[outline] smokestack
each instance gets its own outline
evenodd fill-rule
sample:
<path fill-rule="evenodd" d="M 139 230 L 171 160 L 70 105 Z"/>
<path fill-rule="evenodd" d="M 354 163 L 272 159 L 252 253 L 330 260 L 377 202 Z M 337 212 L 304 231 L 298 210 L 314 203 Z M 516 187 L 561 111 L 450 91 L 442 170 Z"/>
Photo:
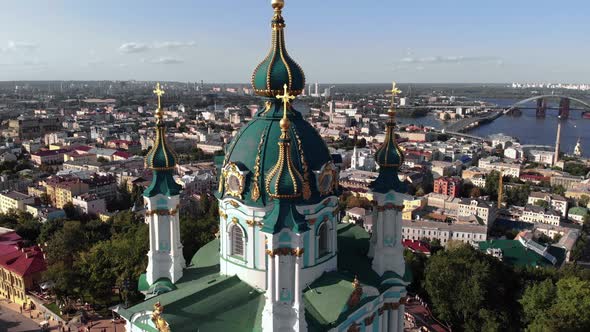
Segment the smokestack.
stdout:
<path fill-rule="evenodd" d="M 554 166 L 558 163 L 559 159 L 560 143 L 561 124 L 561 117 L 559 117 L 558 120 L 557 134 L 555 148 L 554 162 Z"/>

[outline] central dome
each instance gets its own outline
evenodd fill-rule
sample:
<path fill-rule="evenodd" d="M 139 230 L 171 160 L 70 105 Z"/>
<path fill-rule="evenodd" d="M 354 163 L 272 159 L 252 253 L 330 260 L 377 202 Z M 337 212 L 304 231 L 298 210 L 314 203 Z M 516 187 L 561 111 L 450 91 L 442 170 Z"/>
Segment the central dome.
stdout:
<path fill-rule="evenodd" d="M 220 184 L 219 197 L 229 194 L 251 206 L 263 206 L 273 199 L 266 189 L 267 177 L 272 177 L 271 171 L 276 165 L 280 155 L 281 129 L 280 123 L 283 116 L 283 107 L 279 101 L 268 101 L 265 108 L 258 112 L 250 122 L 242 128 L 227 148 L 223 167 L 224 171 L 233 165 L 242 181 L 238 195 L 232 195 L 225 184 Z M 291 108 L 287 114 L 290 124 L 287 134 L 290 138 L 289 152 L 293 166 L 303 179 L 303 186 L 308 186 L 310 192 L 308 197 L 302 196 L 298 199 L 306 203 L 313 204 L 327 196 L 327 192 L 318 187 L 318 181 L 321 171 L 331 164 L 332 159 L 328 148 L 316 130 L 295 109 Z M 230 181 L 230 173 L 223 176 L 225 181 Z M 338 181 L 334 177 L 332 181 Z"/>

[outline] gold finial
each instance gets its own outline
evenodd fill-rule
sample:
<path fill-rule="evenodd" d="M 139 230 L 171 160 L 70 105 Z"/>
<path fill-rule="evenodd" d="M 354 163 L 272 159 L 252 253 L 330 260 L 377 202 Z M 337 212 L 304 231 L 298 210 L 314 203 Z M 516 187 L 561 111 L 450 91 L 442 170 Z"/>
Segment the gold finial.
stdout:
<path fill-rule="evenodd" d="M 284 84 L 284 94 L 282 95 L 277 95 L 276 98 L 282 100 L 284 108 L 283 118 L 281 119 L 280 124 L 282 130 L 285 131 L 289 129 L 290 125 L 289 120 L 288 122 L 287 116 L 288 104 L 289 106 L 291 100 L 295 99 L 295 96 L 289 94 L 288 88 L 287 84 Z"/>
<path fill-rule="evenodd" d="M 272 0 L 271 3 L 272 8 L 275 9 L 281 10 L 284 6 L 284 0 Z"/>
<path fill-rule="evenodd" d="M 360 284 L 360 280 L 359 282 L 358 277 L 356 274 L 352 284 L 354 288 L 354 289 L 358 289 L 361 285 Z"/>
<path fill-rule="evenodd" d="M 151 319 L 154 324 L 156 328 L 159 332 L 170 332 L 170 328 L 168 323 L 162 316 L 162 315 L 164 308 L 160 303 L 159 301 L 154 304 L 154 306 L 152 314 Z"/>
<path fill-rule="evenodd" d="M 388 114 L 389 112 L 390 117 L 396 116 L 395 115 L 395 102 L 394 100 L 396 95 L 397 95 L 402 92 L 396 87 L 396 83 L 394 80 L 392 83 L 392 90 L 388 91 L 391 92 L 391 103 L 390 108 Z"/>
<path fill-rule="evenodd" d="M 156 114 L 156 115 L 158 118 L 162 118 L 163 114 L 161 110 L 161 96 L 165 94 L 165 91 L 160 88 L 160 83 L 157 83 L 156 88 L 153 92 L 158 98 L 158 108 Z"/>

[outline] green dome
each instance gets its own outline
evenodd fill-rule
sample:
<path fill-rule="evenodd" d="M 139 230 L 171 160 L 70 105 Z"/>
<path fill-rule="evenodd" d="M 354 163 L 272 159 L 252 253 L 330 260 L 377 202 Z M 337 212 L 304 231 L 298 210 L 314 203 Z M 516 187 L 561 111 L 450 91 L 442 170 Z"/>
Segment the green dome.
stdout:
<path fill-rule="evenodd" d="M 310 204 L 318 203 L 334 191 L 320 193 L 316 183 L 317 174 L 328 164 L 332 161 L 330 153 L 325 143 L 318 133 L 295 109 L 291 108 L 287 115 L 290 125 L 287 131 L 289 142 L 281 137 L 282 133 L 280 125 L 280 121 L 283 115 L 283 107 L 278 99 L 266 102 L 266 107 L 257 113 L 251 121 L 242 128 L 226 149 L 226 155 L 222 166 L 224 170 L 232 169 L 231 173 L 222 171 L 218 197 L 234 197 L 250 206 L 265 206 L 277 195 L 299 193 L 293 199 Z M 290 155 L 290 161 L 293 172 L 272 172 L 278 164 L 281 154 L 281 144 L 284 148 L 282 156 Z M 228 190 L 229 178 L 234 172 L 242 180 L 237 193 Z"/>
<path fill-rule="evenodd" d="M 176 159 L 177 159 L 175 151 L 167 145 L 165 134 L 165 127 L 161 120 L 158 120 L 156 131 L 156 139 L 154 140 L 154 144 L 152 148 L 148 153 L 145 158 L 145 167 L 154 170 L 173 170 L 176 165 Z"/>
<path fill-rule="evenodd" d="M 153 178 L 149 187 L 145 189 L 143 195 L 146 197 L 152 197 L 161 194 L 168 196 L 174 196 L 179 194 L 182 187 L 174 179 L 174 171 L 176 164 L 177 157 L 175 151 L 166 143 L 165 127 L 161 119 L 158 119 L 156 130 L 156 138 L 154 141 L 154 145 L 145 158 L 145 167 L 153 170 Z"/>
<path fill-rule="evenodd" d="M 404 161 L 404 156 L 396 141 L 394 130 L 395 122 L 392 111 L 387 124 L 386 135 L 384 142 L 376 152 L 375 156 L 375 160 L 379 167 L 379 176 L 370 186 L 373 191 L 384 193 L 393 190 L 400 192 L 406 192 L 406 185 L 400 181 L 398 175 L 398 170 Z"/>
<path fill-rule="evenodd" d="M 283 85 L 287 84 L 289 90 L 291 95 L 297 95 L 301 93 L 305 86 L 305 76 L 303 71 L 299 65 L 292 59 L 286 51 L 284 33 L 285 22 L 281 14 L 282 7 L 279 6 L 275 8 L 275 13 L 272 22 L 272 42 L 270 51 L 266 57 L 256 68 L 252 76 L 252 85 L 257 95 L 269 97 L 274 97 L 283 92 Z"/>
<path fill-rule="evenodd" d="M 301 174 L 295 166 L 294 166 L 291 153 L 291 141 L 289 133 L 289 126 L 287 123 L 287 127 L 283 130 L 278 143 L 279 147 L 278 159 L 275 165 L 268 173 L 268 179 L 266 182 L 266 190 L 269 195 L 274 198 L 285 199 L 298 198 L 302 196 L 303 186 L 309 186 L 309 184 L 305 183 Z M 304 190 L 308 191 L 309 187 Z"/>

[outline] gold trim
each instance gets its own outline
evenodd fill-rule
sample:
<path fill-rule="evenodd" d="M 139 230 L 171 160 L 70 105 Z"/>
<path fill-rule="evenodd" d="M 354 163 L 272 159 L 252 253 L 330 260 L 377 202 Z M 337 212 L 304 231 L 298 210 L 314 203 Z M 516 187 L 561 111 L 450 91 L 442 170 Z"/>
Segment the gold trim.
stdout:
<path fill-rule="evenodd" d="M 236 164 L 232 162 L 227 165 L 223 170 L 223 174 L 225 185 L 225 192 L 227 195 L 242 199 L 242 194 L 244 190 L 244 186 L 245 178 L 241 172 Z M 229 180 L 233 175 L 238 179 L 239 183 L 239 188 L 236 190 L 232 190 L 230 187 Z"/>
<path fill-rule="evenodd" d="M 219 209 L 219 216 L 224 219 L 227 219 L 228 216 L 227 215 L 222 209 Z"/>
<path fill-rule="evenodd" d="M 261 159 L 262 147 L 264 143 L 266 132 L 268 125 L 264 130 L 261 136 L 257 151 L 257 156 L 255 161 L 254 172 L 254 176 L 252 180 L 252 185 L 253 185 L 251 193 L 251 199 L 256 202 L 260 197 L 259 179 L 260 175 L 260 165 Z"/>
<path fill-rule="evenodd" d="M 236 217 L 232 217 L 231 222 L 235 225 L 237 225 L 239 223 L 239 219 Z"/>
<path fill-rule="evenodd" d="M 174 208 L 169 210 L 165 209 L 160 209 L 150 210 L 146 211 L 146 216 L 158 215 L 161 216 L 173 216 L 177 214 L 179 210 L 179 205 L 177 204 L 178 205 Z"/>
<path fill-rule="evenodd" d="M 230 200 L 229 203 L 231 205 L 235 208 L 238 208 L 239 207 L 239 203 L 233 200 Z"/>
<path fill-rule="evenodd" d="M 304 248 L 299 248 L 281 247 L 283 248 L 267 249 L 265 253 L 271 257 L 278 256 L 292 256 L 301 257 L 304 253 Z"/>
<path fill-rule="evenodd" d="M 312 197 L 311 196 L 311 192 L 309 176 L 309 169 L 304 153 L 301 140 L 296 130 L 293 130 L 297 142 L 299 154 L 300 154 L 300 161 L 302 165 L 303 177 L 304 177 L 303 186 L 303 197 L 306 201 L 307 200 Z"/>

